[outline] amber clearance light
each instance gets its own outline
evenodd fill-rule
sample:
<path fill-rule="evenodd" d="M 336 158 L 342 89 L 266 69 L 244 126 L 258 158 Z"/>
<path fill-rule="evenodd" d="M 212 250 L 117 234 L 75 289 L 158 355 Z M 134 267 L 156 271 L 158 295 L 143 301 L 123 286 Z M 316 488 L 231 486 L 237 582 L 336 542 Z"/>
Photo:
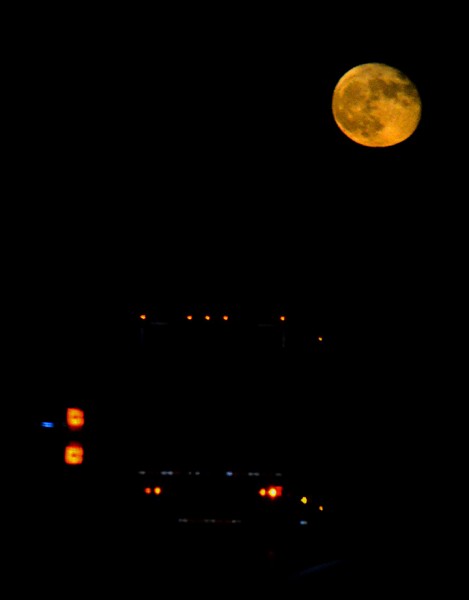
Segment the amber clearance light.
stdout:
<path fill-rule="evenodd" d="M 68 428 L 72 431 L 78 431 L 82 429 L 84 425 L 85 421 L 84 416 L 84 411 L 79 408 L 68 408 L 66 414 L 66 423 Z"/>
<path fill-rule="evenodd" d="M 76 442 L 70 442 L 65 448 L 64 456 L 64 460 L 67 465 L 79 465 L 83 463 L 84 457 L 84 452 L 83 447 L 80 443 Z"/>

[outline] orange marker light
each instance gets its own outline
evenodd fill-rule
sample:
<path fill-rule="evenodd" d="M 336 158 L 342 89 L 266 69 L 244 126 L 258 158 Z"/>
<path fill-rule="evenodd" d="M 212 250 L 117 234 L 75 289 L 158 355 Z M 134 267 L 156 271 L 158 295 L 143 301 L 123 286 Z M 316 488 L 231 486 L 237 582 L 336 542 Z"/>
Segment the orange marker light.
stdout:
<path fill-rule="evenodd" d="M 138 317 L 142 320 L 146 320 L 146 318 L 147 318 L 145 314 L 142 314 Z"/>
<path fill-rule="evenodd" d="M 69 465 L 79 465 L 83 463 L 84 457 L 84 452 L 83 448 L 81 444 L 77 442 L 71 442 L 65 447 L 64 458 L 65 463 Z"/>
<path fill-rule="evenodd" d="M 211 315 L 205 315 L 204 319 L 208 321 L 209 321 L 211 317 L 209 316 Z"/>
<path fill-rule="evenodd" d="M 82 429 L 84 425 L 85 420 L 84 419 L 84 410 L 77 408 L 68 408 L 66 414 L 66 423 L 68 428 L 72 431 L 78 431 Z"/>

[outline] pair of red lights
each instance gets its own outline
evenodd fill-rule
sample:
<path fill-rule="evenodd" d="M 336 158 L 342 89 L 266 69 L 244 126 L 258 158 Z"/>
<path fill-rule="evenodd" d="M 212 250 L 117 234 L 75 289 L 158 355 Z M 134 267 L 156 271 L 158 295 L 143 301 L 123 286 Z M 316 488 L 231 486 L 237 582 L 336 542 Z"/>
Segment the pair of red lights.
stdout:
<path fill-rule="evenodd" d="M 271 499 L 275 499 L 281 497 L 283 492 L 283 487 L 281 486 L 270 486 L 266 488 L 261 488 L 259 491 L 259 495 L 262 497 L 266 497 Z"/>

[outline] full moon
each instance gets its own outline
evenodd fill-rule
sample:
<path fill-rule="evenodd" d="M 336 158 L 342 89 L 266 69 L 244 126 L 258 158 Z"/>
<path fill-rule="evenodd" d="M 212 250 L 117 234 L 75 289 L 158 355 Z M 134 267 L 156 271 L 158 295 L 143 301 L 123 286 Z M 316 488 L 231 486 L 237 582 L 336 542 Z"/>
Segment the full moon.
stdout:
<path fill-rule="evenodd" d="M 354 142 L 369 147 L 386 147 L 398 144 L 409 138 L 415 131 L 420 121 L 422 109 L 420 96 L 414 83 L 400 70 L 382 63 L 365 63 L 357 66 L 346 72 L 337 83 L 332 96 L 332 109 L 334 120 L 341 131 Z"/>

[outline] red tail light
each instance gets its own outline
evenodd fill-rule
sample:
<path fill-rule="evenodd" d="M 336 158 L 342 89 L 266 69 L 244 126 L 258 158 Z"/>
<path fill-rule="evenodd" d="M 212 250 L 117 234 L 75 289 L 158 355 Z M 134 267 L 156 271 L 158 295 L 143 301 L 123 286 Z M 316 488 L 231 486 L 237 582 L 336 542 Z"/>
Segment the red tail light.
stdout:
<path fill-rule="evenodd" d="M 156 486 L 152 487 L 148 486 L 144 488 L 144 493 L 147 495 L 159 495 L 162 493 L 162 489 L 160 486 Z"/>
<path fill-rule="evenodd" d="M 281 497 L 283 492 L 283 487 L 281 486 L 270 486 L 266 488 L 262 488 L 259 490 L 259 494 L 263 497 L 268 497 L 272 499 L 275 499 Z"/>

